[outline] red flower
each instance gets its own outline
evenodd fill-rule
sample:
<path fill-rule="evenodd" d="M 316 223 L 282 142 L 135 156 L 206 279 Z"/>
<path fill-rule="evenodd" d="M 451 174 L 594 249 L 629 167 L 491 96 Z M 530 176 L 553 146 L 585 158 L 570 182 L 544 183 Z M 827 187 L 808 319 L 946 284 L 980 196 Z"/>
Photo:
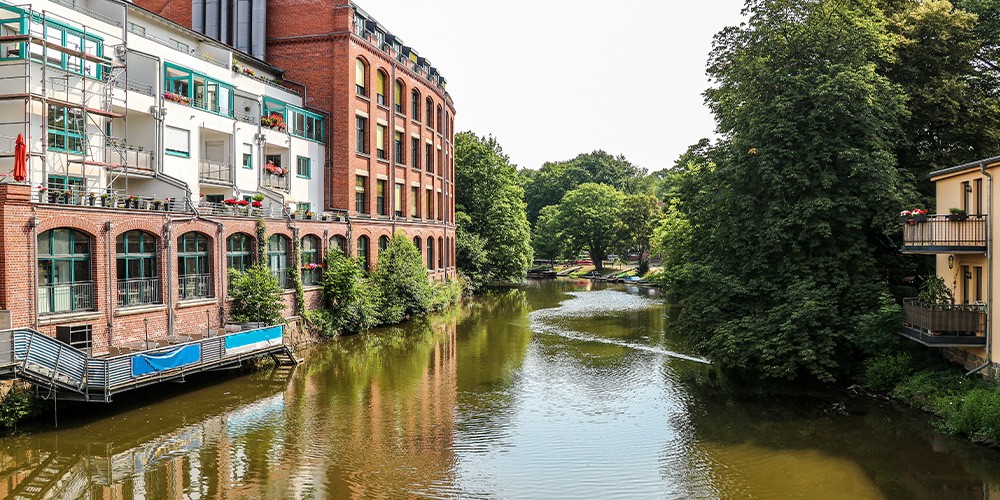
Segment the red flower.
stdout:
<path fill-rule="evenodd" d="M 237 205 L 242 206 L 244 207 L 249 205 L 249 202 L 246 200 L 240 200 L 236 202 Z"/>
<path fill-rule="evenodd" d="M 260 208 L 262 207 L 262 203 L 259 201 L 253 201 L 251 204 L 252 207 L 256 208 Z"/>

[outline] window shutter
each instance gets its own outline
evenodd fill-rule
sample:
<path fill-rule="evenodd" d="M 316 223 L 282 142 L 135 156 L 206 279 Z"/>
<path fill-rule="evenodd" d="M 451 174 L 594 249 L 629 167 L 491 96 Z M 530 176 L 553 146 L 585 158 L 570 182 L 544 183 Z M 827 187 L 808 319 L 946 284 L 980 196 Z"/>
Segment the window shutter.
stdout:
<path fill-rule="evenodd" d="M 356 61 L 356 85 L 361 87 L 365 87 L 365 80 L 366 82 L 365 73 L 365 65 L 362 60 L 358 59 Z"/>
<path fill-rule="evenodd" d="M 165 135 L 164 139 L 165 143 L 165 149 L 176 152 L 190 154 L 189 139 L 190 132 L 187 130 L 169 126 L 165 127 Z"/>

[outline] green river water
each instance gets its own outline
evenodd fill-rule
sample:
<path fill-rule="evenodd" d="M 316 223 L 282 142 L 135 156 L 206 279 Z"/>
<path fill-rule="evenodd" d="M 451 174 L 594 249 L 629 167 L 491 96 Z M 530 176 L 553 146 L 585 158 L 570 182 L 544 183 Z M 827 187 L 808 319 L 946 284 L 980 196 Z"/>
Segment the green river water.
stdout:
<path fill-rule="evenodd" d="M 296 368 L 252 373 L 215 373 L 123 396 L 109 405 L 58 404 L 58 429 L 50 415 L 0 442 L 0 497 L 23 498 L 543 498 L 1000 498 L 1000 454 L 936 432 L 923 414 L 889 403 L 829 396 L 738 397 L 696 382 L 706 376 L 706 366 L 669 328 L 670 308 L 651 290 L 569 281 L 533 282 L 523 288 L 476 299 L 445 314 L 320 345 L 304 353 L 305 362 Z"/>

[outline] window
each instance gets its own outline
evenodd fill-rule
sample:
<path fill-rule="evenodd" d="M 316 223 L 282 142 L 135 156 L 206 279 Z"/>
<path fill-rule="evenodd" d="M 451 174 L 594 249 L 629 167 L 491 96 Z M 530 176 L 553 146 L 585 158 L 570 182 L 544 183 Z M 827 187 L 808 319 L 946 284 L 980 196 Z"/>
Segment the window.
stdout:
<path fill-rule="evenodd" d="M 416 169 L 420 169 L 420 152 L 419 150 L 420 142 L 419 138 L 411 137 L 411 149 L 410 153 L 411 157 L 412 167 Z"/>
<path fill-rule="evenodd" d="M 380 253 L 385 251 L 388 248 L 390 241 L 389 237 L 385 235 L 381 235 L 379 239 L 379 247 Z"/>
<path fill-rule="evenodd" d="M 434 164 L 433 159 L 433 145 L 430 143 L 425 143 L 425 164 L 427 172 L 432 172 Z"/>
<path fill-rule="evenodd" d="M 983 302 L 983 267 L 979 266 L 975 266 L 974 269 L 975 291 L 975 300 L 978 304 Z"/>
<path fill-rule="evenodd" d="M 420 218 L 420 214 L 419 193 L 419 188 L 415 186 L 411 186 L 410 201 L 410 213 L 411 217 L 416 218 Z"/>
<path fill-rule="evenodd" d="M 437 268 L 442 270 L 443 266 L 443 261 L 444 247 L 443 240 L 440 236 L 438 239 L 438 247 L 439 249 L 437 257 L 438 258 L 437 263 Z"/>
<path fill-rule="evenodd" d="M 242 149 L 243 149 L 242 156 L 242 164 L 243 168 L 249 169 L 253 169 L 253 146 L 249 144 L 243 144 Z"/>
<path fill-rule="evenodd" d="M 387 182 L 384 180 L 377 180 L 376 204 L 377 214 L 382 216 L 387 215 L 386 198 L 386 186 Z"/>
<path fill-rule="evenodd" d="M 298 156 L 296 159 L 296 173 L 298 177 L 306 178 L 307 179 L 311 178 L 311 163 L 310 158 L 306 157 Z"/>
<path fill-rule="evenodd" d="M 962 203 L 961 208 L 968 213 L 971 207 L 970 204 L 970 198 L 972 190 L 971 185 L 969 181 L 965 181 L 961 183 L 962 195 Z"/>
<path fill-rule="evenodd" d="M 377 73 L 377 80 L 376 85 L 377 101 L 378 105 L 387 106 L 387 76 L 385 72 L 380 69 Z"/>
<path fill-rule="evenodd" d="M 84 186 L 84 178 L 76 177 L 53 175 L 48 176 L 47 186 L 50 191 L 50 201 L 52 197 L 64 192 L 70 192 L 74 197 L 83 195 L 85 191 Z M 66 202 L 76 203 L 78 200 L 71 200 Z"/>
<path fill-rule="evenodd" d="M 359 14 L 355 12 L 354 19 L 354 33 L 359 36 L 364 37 L 365 25 L 365 18 Z"/>
<path fill-rule="evenodd" d="M 368 154 L 368 147 L 366 134 L 367 126 L 367 118 L 360 116 L 356 116 L 356 153 Z"/>
<path fill-rule="evenodd" d="M 403 132 L 397 131 L 396 130 L 394 140 L 394 150 L 395 156 L 394 160 L 396 164 L 405 165 L 405 161 L 403 139 Z"/>
<path fill-rule="evenodd" d="M 47 133 L 48 148 L 52 150 L 83 154 L 84 136 L 86 132 L 82 109 L 60 106 L 48 104 Z"/>
<path fill-rule="evenodd" d="M 403 184 L 397 183 L 394 186 L 394 204 L 393 206 L 396 217 L 403 217 L 403 203 L 402 199 L 403 195 Z"/>
<path fill-rule="evenodd" d="M 269 238 L 267 247 L 268 263 L 272 275 L 278 282 L 281 287 L 286 289 L 291 287 L 287 276 L 288 256 L 288 238 L 279 234 L 274 234 Z"/>
<path fill-rule="evenodd" d="M 356 176 L 356 205 L 355 209 L 357 213 L 364 214 L 368 213 L 366 192 L 367 178 L 363 176 Z"/>
<path fill-rule="evenodd" d="M 438 175 L 443 175 L 443 160 L 444 156 L 442 153 L 441 149 L 439 148 L 437 152 L 437 171 Z"/>
<path fill-rule="evenodd" d="M 309 235 L 302 238 L 301 247 L 302 269 L 302 281 L 304 285 L 309 286 L 319 285 L 321 281 L 322 268 L 321 267 L 320 242 L 318 238 L 314 236 Z"/>
<path fill-rule="evenodd" d="M 83 34 L 83 32 L 67 25 L 49 20 L 44 20 L 37 14 L 33 14 L 29 23 L 25 16 L 13 22 L 9 26 L 5 26 L 4 35 L 14 35 L 14 26 L 19 22 L 21 35 L 29 33 L 39 38 L 44 38 L 46 42 L 52 46 L 59 46 L 103 58 L 103 40 L 99 37 Z M 43 49 L 42 44 L 32 43 L 31 58 L 45 63 L 50 66 L 58 67 L 68 72 L 96 79 L 103 78 L 103 69 L 99 63 L 82 59 L 78 56 L 63 52 L 56 48 Z M 13 55 L 6 46 L 7 53 L 3 54 L 4 58 L 20 59 L 23 52 L 22 48 L 14 49 Z"/>
<path fill-rule="evenodd" d="M 418 254 L 422 254 L 421 241 L 421 237 L 417 236 L 413 238 L 413 242 L 415 246 L 418 251 Z"/>
<path fill-rule="evenodd" d="M 118 296 L 117 305 L 121 307 L 162 303 L 161 296 L 161 287 L 157 263 L 157 256 L 156 241 L 153 235 L 140 231 L 129 231 L 118 236 L 116 240 L 116 265 L 118 284 Z"/>
<path fill-rule="evenodd" d="M 37 235 L 38 293 L 38 313 L 42 315 L 78 311 L 89 311 L 96 310 L 95 294 L 90 255 L 91 245 L 90 238 L 81 232 L 70 229 L 53 229 Z"/>
<path fill-rule="evenodd" d="M 376 133 L 376 139 L 377 157 L 382 160 L 388 160 L 387 154 L 386 142 L 386 126 L 381 124 L 377 124 Z"/>
<path fill-rule="evenodd" d="M 430 220 L 435 218 L 434 213 L 434 197 L 432 189 L 428 188 L 426 191 L 425 201 L 426 205 L 426 211 L 424 215 L 426 219 Z"/>
<path fill-rule="evenodd" d="M 450 114 L 446 109 L 445 113 L 444 126 L 444 134 L 446 138 L 449 137 L 449 130 Z"/>
<path fill-rule="evenodd" d="M 169 155 L 184 157 L 190 157 L 190 132 L 187 130 L 170 126 L 165 127 L 164 141 L 165 153 Z"/>
<path fill-rule="evenodd" d="M 444 201 L 443 194 L 439 192 L 437 195 L 438 201 L 438 205 L 436 214 L 438 220 L 442 220 L 444 211 Z"/>
<path fill-rule="evenodd" d="M 364 271 L 367 272 L 370 270 L 369 247 L 369 237 L 362 235 L 358 239 L 357 255 Z"/>
<path fill-rule="evenodd" d="M 970 266 L 962 266 L 962 279 L 963 277 L 962 286 L 962 299 L 964 304 L 968 304 L 970 301 L 970 283 L 972 276 Z"/>
<path fill-rule="evenodd" d="M 411 104 L 412 120 L 419 122 L 421 118 L 421 95 L 418 90 L 414 89 L 411 93 Z"/>
<path fill-rule="evenodd" d="M 247 234 L 241 233 L 237 233 L 227 238 L 227 268 L 243 272 L 253 265 L 251 238 Z"/>
<path fill-rule="evenodd" d="M 436 109 L 437 110 L 436 115 L 436 120 L 437 124 L 435 128 L 439 133 L 442 131 L 442 106 L 439 104 Z"/>
<path fill-rule="evenodd" d="M 233 87 L 227 84 L 181 66 L 169 62 L 164 64 L 164 87 L 167 93 L 164 97 L 172 101 L 187 105 L 216 114 L 233 117 Z"/>
<path fill-rule="evenodd" d="M 300 202 L 296 204 L 296 212 L 299 213 L 304 214 L 308 212 L 311 212 L 311 203 L 307 202 Z"/>
<path fill-rule="evenodd" d="M 433 124 L 433 118 L 434 106 L 433 101 L 429 96 L 426 100 L 426 119 L 425 123 L 427 127 L 431 128 Z"/>
<path fill-rule="evenodd" d="M 347 249 L 347 241 L 345 237 L 340 235 L 336 235 L 331 238 L 330 243 L 330 248 L 337 248 L 346 256 L 348 256 Z"/>
<path fill-rule="evenodd" d="M 209 271 L 209 239 L 200 233 L 190 232 L 181 236 L 178 240 L 178 266 L 179 280 L 178 287 L 180 300 L 213 297 L 212 277 Z"/>
<path fill-rule="evenodd" d="M 443 252 L 444 256 L 444 268 L 450 267 L 450 241 L 448 237 L 445 237 L 444 240 Z"/>
<path fill-rule="evenodd" d="M 974 180 L 974 189 L 975 215 L 983 214 L 983 190 L 982 179 L 980 178 Z"/>
<path fill-rule="evenodd" d="M 355 71 L 356 95 L 367 97 L 368 96 L 367 85 L 367 66 L 361 58 L 356 59 Z"/>
<path fill-rule="evenodd" d="M 404 105 L 404 86 L 402 81 L 398 80 L 395 82 L 394 95 L 394 102 L 395 112 L 399 114 L 405 114 Z"/>
<path fill-rule="evenodd" d="M 427 238 L 427 267 L 430 271 L 434 269 L 434 238 Z"/>
<path fill-rule="evenodd" d="M 267 118 L 262 120 L 262 124 L 275 128 L 274 119 L 284 126 L 278 129 L 283 129 L 294 136 L 324 143 L 324 131 L 325 121 L 322 116 L 276 99 L 265 97 L 264 101 L 263 116 Z"/>

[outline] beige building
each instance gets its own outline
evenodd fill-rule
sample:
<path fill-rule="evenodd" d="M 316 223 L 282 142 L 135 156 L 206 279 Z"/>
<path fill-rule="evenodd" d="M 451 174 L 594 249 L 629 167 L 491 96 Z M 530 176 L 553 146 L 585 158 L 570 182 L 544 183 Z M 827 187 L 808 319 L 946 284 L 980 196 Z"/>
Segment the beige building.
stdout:
<path fill-rule="evenodd" d="M 997 223 L 990 216 L 995 191 L 993 177 L 1000 176 L 1000 156 L 932 172 L 931 178 L 936 188 L 936 213 L 903 215 L 904 238 L 902 252 L 910 254 L 929 254 L 935 256 L 937 276 L 941 277 L 954 295 L 954 304 L 930 304 L 914 298 L 904 300 L 904 323 L 901 334 L 930 347 L 944 348 L 949 358 L 961 363 L 971 370 L 988 369 L 987 374 L 1000 379 L 1000 367 L 996 360 L 1000 345 L 993 335 L 992 319 L 997 309 L 992 299 L 997 293 L 1000 280 L 994 280 L 991 260 L 992 236 L 998 229 Z"/>

